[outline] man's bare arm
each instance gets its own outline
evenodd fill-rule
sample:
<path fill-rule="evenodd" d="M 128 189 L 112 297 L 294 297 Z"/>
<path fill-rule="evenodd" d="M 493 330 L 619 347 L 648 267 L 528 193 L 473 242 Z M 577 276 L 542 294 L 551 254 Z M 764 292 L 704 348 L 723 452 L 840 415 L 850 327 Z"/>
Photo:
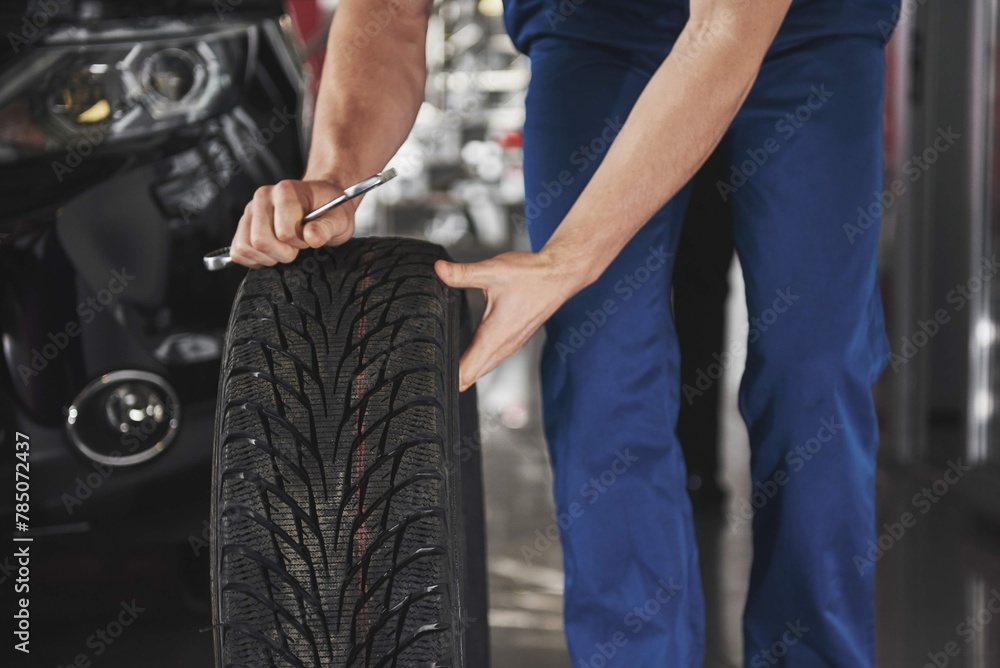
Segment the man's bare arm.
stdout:
<path fill-rule="evenodd" d="M 791 0 L 691 0 L 691 16 L 672 51 L 648 83 L 593 178 L 544 249 L 558 255 L 561 264 L 578 268 L 577 274 L 585 285 L 595 281 L 637 231 L 691 179 L 719 142 L 750 91 L 763 60 L 791 4 Z"/>
<path fill-rule="evenodd" d="M 322 179 L 331 178 L 356 182 L 381 169 L 395 153 L 409 134 L 425 94 L 426 70 L 425 57 L 427 25 L 432 6 L 431 0 L 343 0 L 337 9 L 329 38 L 323 76 L 318 96 L 314 132 L 306 178 Z"/>
<path fill-rule="evenodd" d="M 522 346 L 565 301 L 598 278 L 638 230 L 689 181 L 720 140 L 751 89 L 765 55 L 786 14 L 792 0 L 690 0 L 691 16 L 673 49 L 650 80 L 594 176 L 540 253 L 509 252 L 476 264 L 437 263 L 438 274 L 449 286 L 483 288 L 487 301 L 486 314 L 460 364 L 460 385 L 463 390 Z"/>
<path fill-rule="evenodd" d="M 341 0 L 332 22 L 317 103 L 312 139 L 306 172 L 302 180 L 290 180 L 260 188 L 244 212 L 232 243 L 231 254 L 235 261 L 250 267 L 269 266 L 294 259 L 300 249 L 344 242 L 353 235 L 355 200 L 302 227 L 301 220 L 306 213 L 340 194 L 343 188 L 381 170 L 407 137 L 424 97 L 426 76 L 425 43 L 432 0 Z"/>

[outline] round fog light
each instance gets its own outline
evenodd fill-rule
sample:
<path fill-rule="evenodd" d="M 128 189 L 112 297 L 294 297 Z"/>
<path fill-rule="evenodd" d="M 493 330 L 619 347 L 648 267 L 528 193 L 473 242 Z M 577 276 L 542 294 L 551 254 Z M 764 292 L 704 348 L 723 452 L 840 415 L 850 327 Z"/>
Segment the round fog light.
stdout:
<path fill-rule="evenodd" d="M 88 385 L 76 398 L 68 410 L 67 431 L 74 446 L 89 459 L 112 466 L 126 466 L 145 462 L 163 452 L 175 438 L 179 426 L 180 406 L 176 393 L 165 379 L 153 373 L 134 370 L 109 372 Z"/>

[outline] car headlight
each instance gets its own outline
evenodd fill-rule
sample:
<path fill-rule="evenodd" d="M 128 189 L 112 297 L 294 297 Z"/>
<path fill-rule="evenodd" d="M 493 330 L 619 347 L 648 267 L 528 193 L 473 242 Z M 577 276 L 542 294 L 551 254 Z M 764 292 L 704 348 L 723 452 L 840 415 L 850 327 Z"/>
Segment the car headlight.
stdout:
<path fill-rule="evenodd" d="M 229 24 L 226 28 L 194 30 L 185 23 L 183 33 L 176 24 L 156 30 L 110 30 L 104 33 L 74 29 L 53 36 L 0 76 L 0 162 L 69 148 L 82 141 L 93 145 L 146 137 L 215 116 L 231 107 L 238 95 L 238 84 L 243 77 L 254 26 Z"/>

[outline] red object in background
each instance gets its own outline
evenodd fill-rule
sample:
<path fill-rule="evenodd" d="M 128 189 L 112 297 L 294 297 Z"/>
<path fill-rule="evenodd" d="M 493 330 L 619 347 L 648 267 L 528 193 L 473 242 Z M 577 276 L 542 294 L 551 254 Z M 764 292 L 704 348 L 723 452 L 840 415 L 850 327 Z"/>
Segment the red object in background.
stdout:
<path fill-rule="evenodd" d="M 319 76 L 322 70 L 325 53 L 325 38 L 328 28 L 329 22 L 325 13 L 318 0 L 285 0 L 285 9 L 291 19 L 296 34 L 307 49 L 306 54 L 306 61 L 313 73 L 312 82 L 312 94 L 316 94 L 319 82 Z"/>
<path fill-rule="evenodd" d="M 505 150 L 519 149 L 523 147 L 523 132 L 519 131 L 509 131 L 500 136 L 498 143 Z"/>

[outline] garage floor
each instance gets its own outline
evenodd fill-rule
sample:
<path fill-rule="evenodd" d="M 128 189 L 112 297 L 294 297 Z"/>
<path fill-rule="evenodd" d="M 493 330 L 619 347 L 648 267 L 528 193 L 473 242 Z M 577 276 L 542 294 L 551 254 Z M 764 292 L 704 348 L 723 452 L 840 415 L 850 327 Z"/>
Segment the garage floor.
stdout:
<path fill-rule="evenodd" d="M 82 654 L 81 667 L 206 668 L 211 667 L 211 634 L 199 631 L 210 624 L 202 577 L 208 569 L 205 551 L 195 555 L 189 546 L 133 545 L 125 535 L 113 543 L 79 545 L 38 541 L 46 560 L 35 567 L 55 586 L 42 593 L 33 623 L 35 652 L 30 660 L 0 661 L 0 665 L 68 667 Z M 539 425 L 535 374 L 538 340 L 480 385 L 483 414 L 493 649 L 494 668 L 561 668 L 570 666 L 562 635 L 561 608 L 562 575 L 557 544 L 527 563 L 521 551 L 552 523 L 549 468 Z M 878 565 L 879 666 L 885 668 L 985 668 L 1000 665 L 1000 623 L 989 610 L 990 599 L 1000 594 L 1000 551 L 995 532 L 984 529 L 963 513 L 953 495 L 946 495 L 884 554 Z M 752 553 L 746 528 L 732 529 L 722 517 L 701 517 L 698 522 L 708 617 L 708 668 L 741 666 L 740 618 Z M 736 371 L 727 379 L 724 424 L 724 478 L 737 499 L 750 492 L 745 477 L 747 462 L 746 433 L 735 410 Z M 912 506 L 912 496 L 922 486 L 883 474 L 880 481 L 880 522 L 893 522 Z M 116 631 L 114 624 L 134 598 L 142 608 L 109 644 L 93 634 L 102 629 Z M 731 322 L 740 322 L 739 300 L 734 301 Z"/>

